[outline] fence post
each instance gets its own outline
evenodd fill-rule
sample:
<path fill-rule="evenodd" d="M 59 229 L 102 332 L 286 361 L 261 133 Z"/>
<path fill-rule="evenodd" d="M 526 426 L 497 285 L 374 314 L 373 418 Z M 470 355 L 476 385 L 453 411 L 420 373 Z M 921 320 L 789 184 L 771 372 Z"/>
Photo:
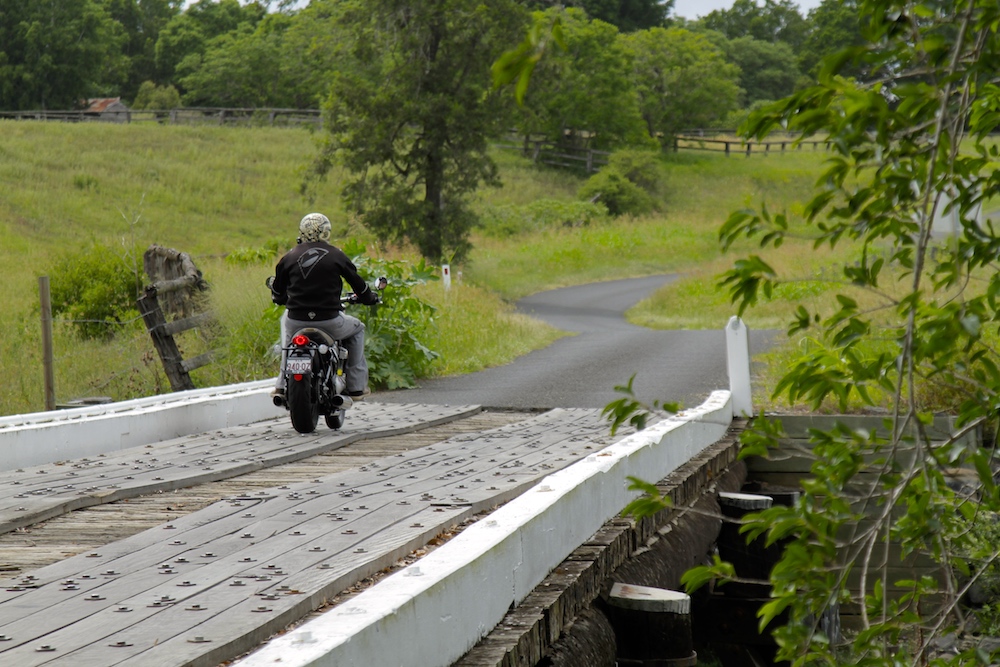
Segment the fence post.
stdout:
<path fill-rule="evenodd" d="M 732 316 L 726 327 L 727 357 L 727 364 L 734 415 L 752 417 L 754 413 L 753 408 L 750 369 L 749 330 L 738 316 Z"/>
<path fill-rule="evenodd" d="M 38 279 L 40 299 L 41 319 L 43 350 L 45 410 L 51 411 L 56 409 L 54 382 L 53 338 L 50 287 L 48 276 L 40 276 Z"/>
<path fill-rule="evenodd" d="M 156 348 L 173 391 L 187 390 L 196 388 L 184 367 L 180 351 L 175 342 L 173 336 L 166 331 L 167 323 L 158 301 L 156 287 L 147 287 L 144 296 L 138 299 L 137 304 L 147 329 L 150 334 Z"/>

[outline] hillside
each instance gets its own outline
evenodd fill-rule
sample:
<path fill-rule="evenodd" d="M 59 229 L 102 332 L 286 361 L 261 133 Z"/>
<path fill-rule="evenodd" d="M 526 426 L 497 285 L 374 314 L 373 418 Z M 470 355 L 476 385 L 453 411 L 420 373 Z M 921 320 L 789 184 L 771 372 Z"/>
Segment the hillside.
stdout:
<path fill-rule="evenodd" d="M 229 311 L 230 325 L 239 331 L 268 304 L 261 282 L 271 269 L 268 265 L 233 267 L 220 258 L 235 250 L 293 243 L 298 219 L 309 210 L 322 210 L 336 222 L 335 238 L 360 237 L 371 255 L 396 258 L 413 257 L 408 249 L 382 247 L 341 210 L 337 174 L 302 191 L 308 169 L 322 136 L 299 129 L 68 124 L 7 121 L 0 123 L 0 178 L 6 194 L 0 201 L 0 259 L 7 303 L 0 325 L 0 370 L 8 380 L 0 402 L 0 413 L 38 410 L 41 390 L 40 346 L 23 344 L 38 337 L 37 276 L 47 275 L 63 258 L 95 244 L 112 250 L 130 266 L 152 242 L 190 253 L 213 287 L 213 298 Z M 438 372 L 461 372 L 497 363 L 551 340 L 552 333 L 527 332 L 510 337 L 509 307 L 491 293 L 510 300 L 548 287 L 666 272 L 686 272 L 692 277 L 673 288 L 715 293 L 715 276 L 732 257 L 720 258 L 716 232 L 729 213 L 764 196 L 799 211 L 821 166 L 822 154 L 806 151 L 751 159 L 693 152 L 662 156 L 657 212 L 645 216 L 600 220 L 584 226 L 542 222 L 508 237 L 485 230 L 473 236 L 475 248 L 468 263 L 453 268 L 453 276 L 474 293 L 439 304 L 438 335 L 447 339 L 447 327 L 487 331 L 492 327 L 467 321 L 452 322 L 457 309 L 474 318 L 502 317 L 492 337 L 524 339 L 500 354 L 468 363 L 453 349 L 437 364 Z M 60 399 L 103 394 L 119 399 L 166 389 L 140 322 L 126 339 L 107 345 L 81 341 L 57 321 L 56 362 Z M 584 177 L 535 166 L 510 152 L 497 153 L 504 187 L 478 192 L 473 206 L 488 219 L 498 211 L 518 217 L 540 201 L 570 206 Z M 649 319 L 655 326 L 721 326 L 731 311 L 724 296 L 714 296 L 698 323 L 688 316 L 702 310 L 699 296 L 694 303 L 678 304 L 669 297 Z M 269 364 L 240 362 L 207 374 L 200 382 L 213 383 L 267 376 Z M 817 261 L 799 253 L 798 262 Z M 685 321 L 671 319 L 683 312 Z"/>

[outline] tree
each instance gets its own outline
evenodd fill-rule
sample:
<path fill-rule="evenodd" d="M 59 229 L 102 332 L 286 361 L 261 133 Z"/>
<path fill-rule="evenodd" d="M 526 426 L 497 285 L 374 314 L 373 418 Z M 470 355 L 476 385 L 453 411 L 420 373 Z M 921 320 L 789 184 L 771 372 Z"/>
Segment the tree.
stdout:
<path fill-rule="evenodd" d="M 857 261 L 841 268 L 842 287 L 833 316 L 821 318 L 800 306 L 789 328 L 791 334 L 809 330 L 815 345 L 786 372 L 776 389 L 793 401 L 844 408 L 850 400 L 871 408 L 887 407 L 886 436 L 840 428 L 813 434 L 813 475 L 802 483 L 802 497 L 791 507 L 776 507 L 749 518 L 746 534 L 789 543 L 771 574 L 772 597 L 760 610 L 762 626 L 787 611 L 789 622 L 774 630 L 781 658 L 799 665 L 926 665 L 928 648 L 937 638 L 965 627 L 959 601 L 971 584 L 997 568 L 998 547 L 991 537 L 1000 503 L 1000 491 L 994 479 L 995 449 L 961 444 L 957 436 L 941 445 L 931 442 L 926 428 L 938 410 L 954 415 L 959 434 L 988 425 L 995 430 L 1000 396 L 1000 361 L 997 344 L 1000 236 L 993 222 L 977 215 L 978 208 L 1000 184 L 997 143 L 989 136 L 1000 126 L 1000 88 L 996 81 L 996 64 L 1000 59 L 1000 6 L 993 0 L 951 0 L 925 12 L 925 5 L 887 0 L 859 1 L 864 44 L 823 62 L 818 83 L 752 116 L 747 136 L 760 139 L 775 127 L 828 138 L 832 157 L 814 198 L 805 205 L 803 222 L 764 209 L 735 212 L 720 231 L 724 245 L 751 238 L 770 248 L 792 235 L 813 234 L 816 246 L 854 243 Z M 783 281 L 761 256 L 740 259 L 724 280 L 741 312 Z M 832 645 L 814 621 L 836 602 L 858 604 L 863 626 L 842 645 Z M 937 562 L 937 576 L 899 582 L 884 546 L 890 539 Z M 761 453 L 780 436 L 780 424 L 760 418 L 745 441 L 750 453 Z M 955 493 L 947 483 L 949 469 L 964 467 L 977 479 L 975 494 Z M 987 664 L 996 659 L 980 648 L 935 660 L 934 665 Z M 879 77 L 878 83 L 859 83 L 837 74 L 855 60 Z M 957 219 L 958 234 L 941 243 L 931 230 L 942 213 Z M 864 597 L 855 597 L 846 584 L 850 576 L 866 583 Z M 910 591 L 903 597 L 888 596 L 894 584 Z M 692 582 L 705 580 L 701 568 L 688 577 Z M 721 564 L 707 573 L 727 576 Z"/>
<path fill-rule="evenodd" d="M 161 30 L 170 20 L 180 12 L 181 0 L 104 0 L 106 8 L 112 19 L 119 23 L 124 31 L 125 37 L 122 46 L 122 53 L 127 59 L 127 71 L 120 93 L 127 99 L 134 99 L 142 82 L 155 80 L 157 76 L 155 57 L 155 46 Z"/>
<path fill-rule="evenodd" d="M 291 107 L 317 107 L 326 96 L 334 72 L 341 67 L 347 55 L 345 30 L 337 21 L 339 0 L 312 0 L 307 7 L 295 14 L 284 38 L 280 66 L 280 76 L 294 83 Z"/>
<path fill-rule="evenodd" d="M 806 35 L 807 23 L 792 0 L 764 0 L 764 5 L 758 5 L 755 0 L 735 0 L 730 10 L 714 10 L 702 18 L 701 22 L 706 28 L 720 32 L 730 39 L 749 37 L 766 42 L 780 41 L 789 44 L 794 50 L 798 49 Z"/>
<path fill-rule="evenodd" d="M 577 0 L 566 4 L 582 9 L 589 18 L 599 20 L 613 25 L 623 32 L 631 32 L 648 28 L 665 26 L 668 22 L 668 17 L 673 8 L 675 0 Z M 523 4 L 531 10 L 544 11 L 565 4 L 549 0 L 523 0 Z"/>
<path fill-rule="evenodd" d="M 632 56 L 625 41 L 614 26 L 599 20 L 589 20 L 581 10 L 568 7 L 559 14 L 565 48 L 549 49 L 532 74 L 532 82 L 518 115 L 517 128 L 525 135 L 542 135 L 559 144 L 569 143 L 607 149 L 632 144 L 648 144 L 649 140 L 639 108 L 638 97 L 632 83 Z"/>
<path fill-rule="evenodd" d="M 176 79 L 186 89 L 185 99 L 189 104 L 212 106 L 263 106 L 297 108 L 317 108 L 326 96 L 333 74 L 349 56 L 346 52 L 344 30 L 337 22 L 339 0 L 315 0 L 296 14 L 270 13 L 254 26 L 251 22 L 242 22 L 237 29 L 207 40 L 202 54 L 193 54 L 178 65 Z"/>
<path fill-rule="evenodd" d="M 157 86 L 153 81 L 146 81 L 141 84 L 133 102 L 131 106 L 135 110 L 168 110 L 177 108 L 181 106 L 181 99 L 177 90 L 172 86 Z"/>
<path fill-rule="evenodd" d="M 674 0 L 581 0 L 580 5 L 592 19 L 597 19 L 614 25 L 622 32 L 626 33 L 656 27 L 661 27 L 666 24 L 668 15 L 673 8 Z"/>
<path fill-rule="evenodd" d="M 342 190 L 349 207 L 363 214 L 364 223 L 384 239 L 413 242 L 425 258 L 434 262 L 451 257 L 461 257 L 468 249 L 468 233 L 475 219 L 463 198 L 481 183 L 497 183 L 497 169 L 487 154 L 488 140 L 504 128 L 506 98 L 491 92 L 490 65 L 507 45 L 514 43 L 525 25 L 525 14 L 514 0 L 480 3 L 474 0 L 427 0 L 412 3 L 404 0 L 351 0 L 340 3 L 339 22 L 347 34 L 348 57 L 333 77 L 330 94 L 325 105 L 329 137 L 317 170 L 324 174 L 336 160 L 351 173 Z"/>
<path fill-rule="evenodd" d="M 723 54 L 705 35 L 678 28 L 654 28 L 633 33 L 625 37 L 634 57 L 633 84 L 639 98 L 639 106 L 650 136 L 657 139 L 666 146 L 681 129 L 707 127 L 737 108 L 739 68 L 726 62 Z"/>
<path fill-rule="evenodd" d="M 287 15 L 270 14 L 255 27 L 244 22 L 235 30 L 216 37 L 206 43 L 204 54 L 192 54 L 178 64 L 176 74 L 178 82 L 186 91 L 184 99 L 188 105 L 199 106 L 243 107 L 297 107 L 292 90 L 295 86 L 295 79 L 283 75 L 281 70 L 283 39 L 291 20 Z"/>
<path fill-rule="evenodd" d="M 821 4 L 809 13 L 810 28 L 798 52 L 800 70 L 814 79 L 818 76 L 821 61 L 826 57 L 853 47 L 859 47 L 864 44 L 859 21 L 858 3 L 854 0 L 824 0 Z M 845 63 L 840 70 L 840 75 L 866 80 L 867 74 L 859 63 Z"/>
<path fill-rule="evenodd" d="M 254 26 L 266 15 L 265 7 L 254 1 L 242 7 L 237 0 L 198 0 L 183 13 L 173 17 L 160 31 L 155 48 L 156 80 L 162 83 L 174 83 L 175 70 L 185 58 L 195 58 L 194 62 L 203 55 L 210 40 L 234 31 L 244 22 Z M 195 68 L 190 66 L 189 71 Z"/>
<path fill-rule="evenodd" d="M 20 0 L 0 0 L 0 109 L 77 109 L 86 98 L 105 93 L 115 85 L 124 72 L 124 62 L 120 56 L 121 31 L 98 0 L 39 0 L 31 2 Z"/>
<path fill-rule="evenodd" d="M 746 108 L 759 101 L 772 101 L 780 99 L 792 93 L 801 77 L 796 56 L 789 45 L 783 42 L 766 42 L 750 37 L 741 37 L 728 41 L 725 46 L 727 60 L 740 69 L 739 84 L 742 90 L 740 97 L 740 106 Z"/>

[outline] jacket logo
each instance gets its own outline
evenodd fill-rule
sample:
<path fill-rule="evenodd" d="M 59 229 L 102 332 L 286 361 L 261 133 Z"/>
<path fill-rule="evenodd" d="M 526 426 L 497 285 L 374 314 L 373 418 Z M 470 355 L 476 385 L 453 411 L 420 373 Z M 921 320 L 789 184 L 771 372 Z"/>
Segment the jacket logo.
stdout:
<path fill-rule="evenodd" d="M 310 273 L 329 252 L 327 249 L 319 248 L 312 248 L 301 255 L 298 259 L 298 264 L 304 278 L 308 278 Z"/>

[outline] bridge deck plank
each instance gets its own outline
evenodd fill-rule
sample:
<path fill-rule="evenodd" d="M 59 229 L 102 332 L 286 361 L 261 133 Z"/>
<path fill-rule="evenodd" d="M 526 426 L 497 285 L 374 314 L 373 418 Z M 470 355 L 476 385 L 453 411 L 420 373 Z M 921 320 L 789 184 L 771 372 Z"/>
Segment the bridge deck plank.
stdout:
<path fill-rule="evenodd" d="M 326 603 L 351 585 L 389 566 L 463 519 L 513 497 L 530 484 L 608 444 L 607 429 L 597 410 L 557 410 L 474 436 L 460 436 L 319 479 L 229 498 L 167 524 L 38 570 L 20 585 L 0 592 L 0 632 L 10 640 L 0 642 L 0 663 L 24 665 L 180 665 L 215 664 L 253 648 L 268 636 Z M 250 440 L 231 431 L 217 440 L 245 443 Z M 173 599 L 159 607 L 149 607 L 165 596 Z M 156 457 L 164 461 L 166 448 L 158 449 Z M 54 647 L 54 652 L 37 651 L 42 645 Z"/>
<path fill-rule="evenodd" d="M 311 435 L 300 435 L 289 429 L 285 418 L 175 439 L 162 443 L 127 449 L 117 454 L 33 467 L 0 473 L 0 534 L 85 507 L 229 478 L 267 467 L 283 464 L 344 446 L 361 439 L 397 434 L 458 418 L 479 410 L 478 406 L 438 406 L 363 404 L 352 410 L 343 430 L 332 431 L 321 428 Z"/>

